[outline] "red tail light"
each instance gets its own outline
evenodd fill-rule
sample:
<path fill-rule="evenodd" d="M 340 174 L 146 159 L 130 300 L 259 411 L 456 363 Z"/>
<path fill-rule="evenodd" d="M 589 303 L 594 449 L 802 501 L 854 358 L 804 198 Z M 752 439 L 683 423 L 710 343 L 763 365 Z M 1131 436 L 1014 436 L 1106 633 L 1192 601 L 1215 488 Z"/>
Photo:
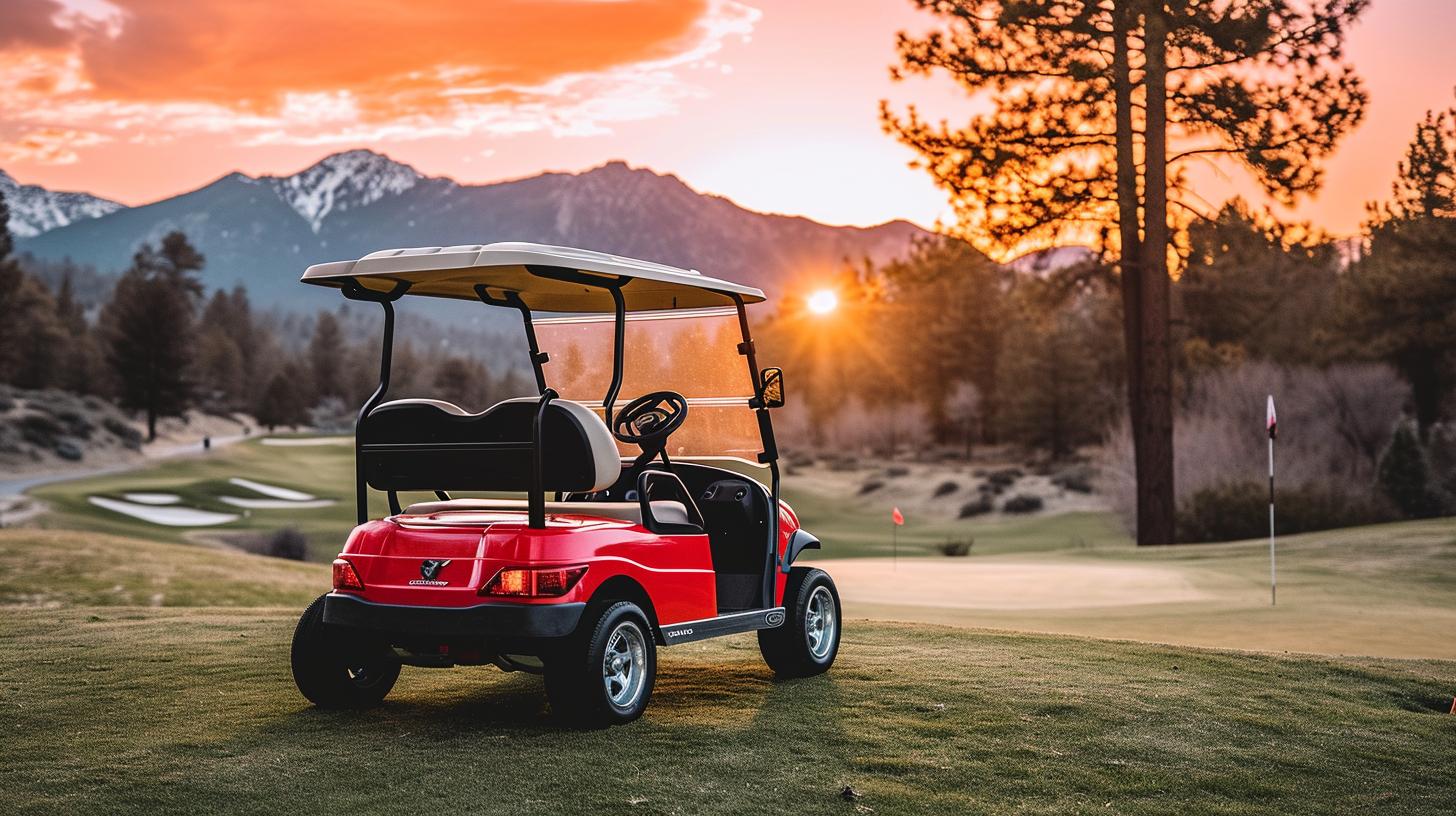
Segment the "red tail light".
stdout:
<path fill-rule="evenodd" d="M 333 578 L 333 586 L 335 590 L 342 590 L 363 591 L 365 588 L 354 567 L 349 561 L 341 558 L 334 560 L 332 564 Z"/>
<path fill-rule="evenodd" d="M 587 571 L 585 566 L 559 568 L 505 568 L 498 572 L 482 589 L 480 594 L 515 597 L 554 597 L 564 595 L 571 590 Z"/>

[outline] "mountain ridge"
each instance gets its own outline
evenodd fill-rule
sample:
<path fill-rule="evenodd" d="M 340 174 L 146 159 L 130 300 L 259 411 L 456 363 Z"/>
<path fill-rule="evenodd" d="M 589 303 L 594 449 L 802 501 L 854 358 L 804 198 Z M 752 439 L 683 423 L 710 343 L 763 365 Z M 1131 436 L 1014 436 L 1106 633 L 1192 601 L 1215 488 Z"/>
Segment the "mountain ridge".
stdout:
<path fill-rule="evenodd" d="M 28 238 L 79 221 L 102 216 L 125 207 L 120 203 L 84 192 L 68 191 L 54 191 L 34 184 L 22 185 L 5 171 L 0 168 L 0 191 L 10 212 L 7 227 L 16 238 Z"/>
<path fill-rule="evenodd" d="M 124 268 L 140 242 L 159 240 L 167 231 L 182 229 L 208 258 L 203 283 L 217 288 L 245 284 L 256 301 L 266 305 L 313 308 L 329 293 L 305 291 L 295 283 L 307 264 L 358 257 L 383 248 L 520 240 L 585 248 L 691 268 L 781 293 L 799 278 L 829 274 L 865 256 L 881 262 L 903 255 L 915 238 L 930 234 L 911 222 L 893 221 L 867 227 L 825 225 L 804 216 L 755 212 L 723 196 L 696 191 L 679 177 L 615 160 L 578 172 L 556 171 L 487 184 L 462 184 L 450 178 L 428 176 L 379 152 L 361 149 L 332 154 L 297 173 L 285 176 L 230 173 L 191 191 L 136 207 L 124 207 L 18 239 L 18 249 L 48 261 L 66 258 L 110 272 Z"/>

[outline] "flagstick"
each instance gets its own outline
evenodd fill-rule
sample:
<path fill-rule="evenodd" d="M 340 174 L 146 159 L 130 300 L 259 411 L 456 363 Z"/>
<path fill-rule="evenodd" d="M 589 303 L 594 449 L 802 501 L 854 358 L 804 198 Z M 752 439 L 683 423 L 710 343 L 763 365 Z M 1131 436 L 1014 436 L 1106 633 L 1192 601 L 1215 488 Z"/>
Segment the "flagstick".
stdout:
<path fill-rule="evenodd" d="M 897 571 L 898 553 L 898 546 L 897 539 L 898 525 L 892 521 L 892 571 Z"/>
<path fill-rule="evenodd" d="M 1275 517 L 1274 452 L 1274 436 L 1271 432 L 1268 444 L 1269 458 L 1269 522 L 1270 536 L 1269 543 L 1271 594 L 1271 607 L 1277 605 L 1277 572 L 1275 542 Z"/>

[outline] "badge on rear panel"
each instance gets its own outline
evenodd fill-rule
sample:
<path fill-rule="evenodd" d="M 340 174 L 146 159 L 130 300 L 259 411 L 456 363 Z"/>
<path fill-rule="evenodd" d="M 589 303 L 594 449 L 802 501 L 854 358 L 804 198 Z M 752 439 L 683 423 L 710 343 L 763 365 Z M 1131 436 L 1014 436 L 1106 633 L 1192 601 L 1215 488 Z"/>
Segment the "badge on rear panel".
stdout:
<path fill-rule="evenodd" d="M 451 563 L 451 559 L 426 559 L 421 562 L 420 571 L 422 577 L 408 582 L 412 586 L 447 586 L 448 582 L 437 578 L 442 569 Z"/>

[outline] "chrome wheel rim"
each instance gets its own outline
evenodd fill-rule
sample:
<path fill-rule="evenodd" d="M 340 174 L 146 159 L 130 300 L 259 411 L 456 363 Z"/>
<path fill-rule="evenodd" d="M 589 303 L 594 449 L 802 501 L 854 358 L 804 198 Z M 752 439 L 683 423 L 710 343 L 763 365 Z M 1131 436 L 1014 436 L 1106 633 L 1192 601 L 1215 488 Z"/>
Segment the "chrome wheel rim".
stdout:
<path fill-rule="evenodd" d="M 646 642 L 641 629 L 634 621 L 624 621 L 616 626 L 607 639 L 602 666 L 604 687 L 608 698 L 615 707 L 628 708 L 636 703 L 645 685 L 646 669 Z"/>
<path fill-rule="evenodd" d="M 833 598 L 827 587 L 819 586 L 812 592 L 806 608 L 805 629 L 807 644 L 811 655 L 817 660 L 823 660 L 829 653 L 834 643 L 837 630 L 837 620 Z"/>

